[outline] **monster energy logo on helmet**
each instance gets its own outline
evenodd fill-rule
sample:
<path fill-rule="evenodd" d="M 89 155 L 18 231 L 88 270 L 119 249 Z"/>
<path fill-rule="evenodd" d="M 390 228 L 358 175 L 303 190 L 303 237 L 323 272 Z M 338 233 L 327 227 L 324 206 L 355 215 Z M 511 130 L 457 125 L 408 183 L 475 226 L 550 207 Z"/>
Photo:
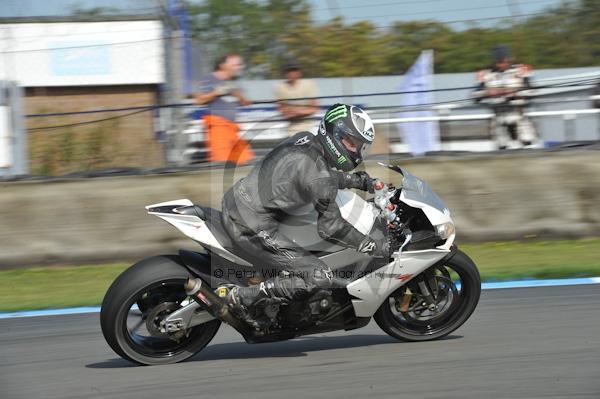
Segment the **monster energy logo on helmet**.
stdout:
<path fill-rule="evenodd" d="M 332 141 L 330 137 L 326 137 L 326 143 L 328 148 L 330 152 L 339 158 L 340 158 L 343 156 L 339 150 L 336 147 Z"/>
<path fill-rule="evenodd" d="M 333 143 L 333 142 L 329 136 L 325 141 L 327 143 L 327 147 L 330 153 L 335 156 L 337 157 L 337 162 L 339 166 L 348 160 L 348 158 L 344 155 L 337 149 Z"/>
<path fill-rule="evenodd" d="M 327 148 L 331 154 L 337 157 L 337 164 L 341 165 L 347 161 L 348 161 L 348 158 L 339 151 L 335 146 L 330 137 L 326 137 Z"/>
<path fill-rule="evenodd" d="M 330 123 L 338 119 L 343 118 L 347 116 L 347 109 L 346 105 L 340 105 L 330 110 L 325 116 L 325 121 Z"/>

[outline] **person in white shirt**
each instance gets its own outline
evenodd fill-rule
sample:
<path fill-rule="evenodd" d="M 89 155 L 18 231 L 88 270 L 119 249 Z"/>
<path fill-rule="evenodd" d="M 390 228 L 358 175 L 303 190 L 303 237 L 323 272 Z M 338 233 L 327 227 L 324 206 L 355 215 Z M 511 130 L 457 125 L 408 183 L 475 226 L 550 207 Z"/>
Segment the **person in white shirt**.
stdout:
<path fill-rule="evenodd" d="M 288 130 L 288 134 L 291 136 L 301 131 L 310 131 L 315 130 L 318 121 L 311 119 L 311 116 L 318 111 L 318 103 L 316 99 L 309 97 L 316 97 L 318 93 L 316 85 L 312 80 L 302 78 L 303 74 L 299 64 L 294 61 L 288 61 L 284 67 L 285 81 L 278 83 L 275 87 L 274 93 L 278 103 L 278 110 L 289 123 Z"/>
<path fill-rule="evenodd" d="M 491 68 L 479 71 L 477 75 L 478 86 L 474 94 L 475 100 L 491 108 L 495 114 L 492 120 L 492 133 L 498 149 L 533 147 L 539 146 L 539 139 L 534 124 L 525 112 L 532 94 L 530 82 L 531 76 L 531 66 L 524 64 L 513 64 L 507 46 L 498 46 L 493 49 L 494 64 Z"/>

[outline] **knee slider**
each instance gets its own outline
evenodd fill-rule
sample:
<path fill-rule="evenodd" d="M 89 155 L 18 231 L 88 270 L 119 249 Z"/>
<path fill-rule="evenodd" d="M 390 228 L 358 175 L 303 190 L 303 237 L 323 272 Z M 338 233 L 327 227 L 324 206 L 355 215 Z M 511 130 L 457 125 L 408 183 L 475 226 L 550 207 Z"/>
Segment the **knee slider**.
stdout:
<path fill-rule="evenodd" d="M 313 277 L 315 285 L 316 285 L 320 288 L 325 289 L 332 287 L 332 280 L 333 274 L 330 268 L 319 268 L 319 269 L 315 269 Z"/>
<path fill-rule="evenodd" d="M 276 297 L 280 297 L 292 300 L 296 300 L 305 298 L 309 292 L 309 288 L 306 283 L 302 278 L 295 276 L 276 276 L 273 280 L 269 288 L 271 294 Z"/>

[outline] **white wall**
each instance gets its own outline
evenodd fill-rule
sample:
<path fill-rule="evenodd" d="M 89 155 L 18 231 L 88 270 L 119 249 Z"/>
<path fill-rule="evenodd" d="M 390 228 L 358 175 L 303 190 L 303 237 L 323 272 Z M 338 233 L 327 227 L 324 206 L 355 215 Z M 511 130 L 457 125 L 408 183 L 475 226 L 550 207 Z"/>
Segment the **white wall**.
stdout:
<path fill-rule="evenodd" d="M 160 21 L 117 21 L 109 22 L 16 23 L 0 25 L 0 79 L 16 81 L 22 86 L 29 87 L 129 84 L 154 84 L 164 82 L 162 27 Z"/>
<path fill-rule="evenodd" d="M 0 268 L 14 264 L 30 265 L 54 263 L 136 259 L 162 253 L 171 253 L 180 248 L 199 248 L 175 229 L 145 212 L 143 205 L 187 197 L 196 203 L 219 208 L 223 194 L 236 179 L 249 173 L 248 166 L 234 169 L 211 168 L 198 171 L 139 176 L 57 179 L 46 182 L 34 181 L 3 182 L 0 193 Z M 400 160 L 401 166 L 428 182 L 449 207 L 456 225 L 459 240 L 520 240 L 524 237 L 585 237 L 600 236 L 600 160 L 598 151 L 581 149 L 550 152 L 530 152 L 454 157 L 431 157 Z M 400 175 L 381 167 L 374 162 L 366 162 L 365 169 L 369 174 L 398 185 Z"/>
<path fill-rule="evenodd" d="M 5 106 L 0 106 L 0 168 L 8 168 L 12 165 L 11 148 L 11 138 L 9 120 L 10 122 L 10 111 L 9 107 Z"/>

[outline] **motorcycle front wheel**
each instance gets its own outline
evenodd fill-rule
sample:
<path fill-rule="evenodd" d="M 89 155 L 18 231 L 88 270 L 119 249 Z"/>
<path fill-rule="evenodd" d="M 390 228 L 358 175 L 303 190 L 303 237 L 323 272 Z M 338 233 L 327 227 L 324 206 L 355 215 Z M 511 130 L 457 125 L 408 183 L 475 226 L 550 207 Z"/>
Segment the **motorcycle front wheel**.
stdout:
<path fill-rule="evenodd" d="M 102 332 L 109 346 L 120 356 L 130 361 L 143 365 L 155 365 L 181 362 L 197 353 L 211 341 L 220 326 L 220 320 L 212 320 L 183 331 L 172 333 L 161 332 L 160 323 L 167 315 L 180 308 L 190 301 L 183 287 L 190 274 L 176 256 L 157 256 L 142 260 L 126 270 L 116 279 L 108 290 L 102 303 L 100 317 Z"/>
<path fill-rule="evenodd" d="M 461 326 L 471 315 L 477 306 L 481 290 L 481 282 L 478 270 L 473 261 L 462 251 L 457 251 L 454 255 L 440 264 L 433 266 L 391 294 L 383 303 L 374 316 L 375 321 L 383 331 L 395 338 L 407 341 L 426 341 L 438 339 L 451 333 Z"/>

